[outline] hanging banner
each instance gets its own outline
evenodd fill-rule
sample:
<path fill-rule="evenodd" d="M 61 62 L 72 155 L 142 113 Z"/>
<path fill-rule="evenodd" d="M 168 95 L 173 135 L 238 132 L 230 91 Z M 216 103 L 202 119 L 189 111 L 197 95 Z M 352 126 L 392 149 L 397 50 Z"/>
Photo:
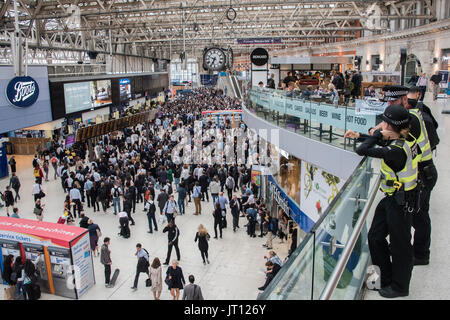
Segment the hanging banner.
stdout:
<path fill-rule="evenodd" d="M 387 102 L 382 102 L 375 98 L 369 98 L 367 99 L 356 99 L 355 106 L 355 114 L 358 115 L 377 115 L 382 114 L 387 106 Z"/>
<path fill-rule="evenodd" d="M 244 45 L 266 44 L 281 44 L 281 38 L 238 38 L 237 40 L 237 44 Z"/>
<path fill-rule="evenodd" d="M 304 161 L 302 161 L 301 176 L 300 204 L 300 208 L 308 217 L 314 221 L 317 221 L 340 190 L 345 182 L 338 177 L 334 176 L 319 168 Z"/>

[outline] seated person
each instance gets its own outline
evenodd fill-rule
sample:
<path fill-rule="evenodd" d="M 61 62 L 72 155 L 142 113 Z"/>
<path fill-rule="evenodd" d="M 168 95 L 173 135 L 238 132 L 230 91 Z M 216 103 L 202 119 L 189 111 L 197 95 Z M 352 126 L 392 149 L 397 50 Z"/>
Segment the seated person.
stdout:
<path fill-rule="evenodd" d="M 312 87 L 311 85 L 308 85 L 307 88 L 302 94 L 300 98 L 302 99 L 309 100 L 311 95 L 313 94 Z"/>
<path fill-rule="evenodd" d="M 364 95 L 364 97 L 375 97 L 376 95 L 376 91 L 375 93 L 374 87 L 375 86 L 371 85 L 365 90 Z"/>

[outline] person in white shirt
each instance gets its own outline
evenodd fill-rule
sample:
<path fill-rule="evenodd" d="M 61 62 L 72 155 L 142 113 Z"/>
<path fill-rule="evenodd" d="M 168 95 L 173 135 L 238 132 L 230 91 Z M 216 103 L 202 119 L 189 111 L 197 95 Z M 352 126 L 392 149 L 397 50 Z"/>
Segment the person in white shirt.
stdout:
<path fill-rule="evenodd" d="M 35 184 L 32 187 L 32 193 L 34 197 L 34 201 L 37 201 L 35 200 L 40 199 L 40 197 L 39 195 L 42 189 L 41 185 L 39 184 L 37 180 L 36 180 Z"/>
<path fill-rule="evenodd" d="M 97 170 L 93 173 L 94 180 L 95 182 L 99 182 L 101 178 L 101 177 Z"/>

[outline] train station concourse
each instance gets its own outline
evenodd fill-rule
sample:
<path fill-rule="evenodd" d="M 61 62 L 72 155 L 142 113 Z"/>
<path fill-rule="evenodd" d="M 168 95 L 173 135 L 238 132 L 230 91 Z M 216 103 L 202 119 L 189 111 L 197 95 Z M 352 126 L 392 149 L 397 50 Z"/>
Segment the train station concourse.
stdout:
<path fill-rule="evenodd" d="M 446 167 L 450 154 L 449 133 L 450 127 L 450 0 L 348 0 L 232 0 L 136 1 L 2 0 L 0 8 L 0 300 L 51 300 L 80 302 L 145 301 L 176 316 L 219 318 L 277 315 L 280 308 L 290 311 L 292 301 L 335 300 L 409 301 L 450 299 L 448 191 L 450 187 L 450 170 Z M 157 300 L 183 300 L 171 307 Z"/>

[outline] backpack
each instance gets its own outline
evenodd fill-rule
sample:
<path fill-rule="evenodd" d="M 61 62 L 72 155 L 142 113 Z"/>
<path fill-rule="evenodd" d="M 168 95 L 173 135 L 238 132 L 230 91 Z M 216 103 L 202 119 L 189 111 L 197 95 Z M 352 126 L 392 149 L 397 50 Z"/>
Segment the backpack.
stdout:
<path fill-rule="evenodd" d="M 233 181 L 230 179 L 232 179 L 230 176 L 228 179 L 227 177 L 226 184 L 225 182 L 227 188 L 229 189 L 233 188 Z"/>
<path fill-rule="evenodd" d="M 146 191 L 144 197 L 145 200 L 148 201 L 150 196 L 150 189 L 149 189 L 147 190 Z"/>
<path fill-rule="evenodd" d="M 119 197 L 120 195 L 119 189 L 114 187 L 113 190 L 114 188 L 114 193 L 113 193 L 115 198 Z"/>
<path fill-rule="evenodd" d="M 53 163 L 51 164 L 56 164 L 57 160 L 56 157 L 52 157 L 51 162 Z"/>
<path fill-rule="evenodd" d="M 36 167 L 38 163 L 37 164 L 37 160 L 35 157 L 32 162 L 32 165 L 34 169 Z"/>
<path fill-rule="evenodd" d="M 173 189 L 171 185 L 169 185 L 168 192 L 169 196 L 170 195 L 173 193 Z"/>
<path fill-rule="evenodd" d="M 34 172 L 34 176 L 36 177 L 40 177 L 40 170 L 39 169 L 35 169 Z"/>

